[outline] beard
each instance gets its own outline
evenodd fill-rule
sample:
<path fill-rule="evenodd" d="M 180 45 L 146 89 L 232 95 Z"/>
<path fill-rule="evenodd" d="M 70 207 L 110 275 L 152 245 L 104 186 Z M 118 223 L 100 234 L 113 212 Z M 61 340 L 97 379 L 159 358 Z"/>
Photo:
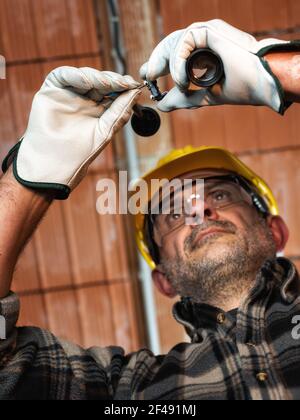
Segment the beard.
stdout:
<path fill-rule="evenodd" d="M 254 281 L 259 270 L 265 261 L 276 257 L 276 247 L 272 233 L 265 219 L 258 215 L 255 223 L 247 226 L 242 230 L 238 230 L 235 225 L 228 221 L 219 221 L 209 222 L 194 228 L 190 236 L 186 238 L 184 245 L 184 256 L 177 251 L 176 259 L 161 258 L 161 267 L 176 292 L 182 297 L 189 297 L 195 302 L 219 306 L 234 296 L 240 296 L 248 292 L 254 285 Z M 219 228 L 226 233 L 216 233 L 205 237 L 200 241 L 194 242 L 200 232 L 209 228 Z"/>

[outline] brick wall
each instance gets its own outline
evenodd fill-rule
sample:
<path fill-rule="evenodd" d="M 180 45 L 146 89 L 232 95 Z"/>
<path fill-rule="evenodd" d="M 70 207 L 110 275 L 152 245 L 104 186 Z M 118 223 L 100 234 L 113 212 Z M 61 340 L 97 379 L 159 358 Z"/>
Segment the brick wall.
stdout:
<path fill-rule="evenodd" d="M 86 346 L 118 344 L 131 352 L 145 343 L 140 308 L 140 296 L 135 267 L 128 251 L 132 246 L 132 240 L 127 234 L 128 221 L 120 216 L 99 216 L 96 211 L 96 182 L 101 178 L 112 178 L 116 176 L 116 167 L 114 146 L 112 143 L 93 164 L 85 180 L 66 202 L 55 202 L 23 254 L 15 272 L 13 289 L 20 294 L 22 307 L 19 325 L 35 325 L 50 329 L 53 333 Z M 48 72 L 60 65 L 95 67 L 101 69 L 105 49 L 103 29 L 96 17 L 93 0 L 0 0 L 0 53 L 6 57 L 8 67 L 6 80 L 0 80 L 0 155 L 1 159 L 24 132 L 32 99 Z"/>

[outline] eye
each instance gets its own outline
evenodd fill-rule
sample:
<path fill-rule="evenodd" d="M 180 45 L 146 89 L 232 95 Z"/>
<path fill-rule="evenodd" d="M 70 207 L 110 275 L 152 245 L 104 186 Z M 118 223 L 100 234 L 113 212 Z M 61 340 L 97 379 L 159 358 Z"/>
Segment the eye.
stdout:
<path fill-rule="evenodd" d="M 227 201 L 230 199 L 230 193 L 228 191 L 222 190 L 218 190 L 213 192 L 212 191 L 211 195 L 214 201 L 218 202 L 222 202 Z"/>
<path fill-rule="evenodd" d="M 171 214 L 170 216 L 171 220 L 178 220 L 181 216 L 181 214 Z"/>
<path fill-rule="evenodd" d="M 180 221 L 183 216 L 182 214 L 176 213 L 172 213 L 167 216 L 167 222 L 170 224 L 174 224 L 179 222 L 177 221 Z"/>

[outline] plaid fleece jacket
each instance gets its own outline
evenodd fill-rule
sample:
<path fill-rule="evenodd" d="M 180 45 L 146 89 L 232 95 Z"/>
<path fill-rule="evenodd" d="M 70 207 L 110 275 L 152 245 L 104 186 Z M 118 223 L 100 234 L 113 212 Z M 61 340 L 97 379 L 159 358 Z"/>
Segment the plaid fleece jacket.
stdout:
<path fill-rule="evenodd" d="M 237 313 L 237 322 L 231 314 L 206 305 L 196 304 L 187 298 L 175 304 L 173 312 L 175 319 L 184 326 L 191 338 L 191 343 L 178 343 L 167 355 L 154 356 L 147 348 L 125 356 L 123 348 L 115 347 L 84 349 L 56 338 L 50 333 L 37 328 L 15 328 L 19 310 L 19 301 L 14 293 L 0 301 L 0 314 L 5 317 L 7 325 L 7 339 L 0 342 L 0 399 L 127 399 L 146 400 L 231 399 L 300 399 L 300 300 L 299 277 L 294 265 L 284 257 L 265 262 L 258 275 L 255 286 Z"/>

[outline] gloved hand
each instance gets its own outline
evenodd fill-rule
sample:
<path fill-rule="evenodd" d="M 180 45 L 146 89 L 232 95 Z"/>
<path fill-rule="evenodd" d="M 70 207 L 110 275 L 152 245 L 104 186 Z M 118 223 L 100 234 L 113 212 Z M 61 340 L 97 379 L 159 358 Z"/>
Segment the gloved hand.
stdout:
<path fill-rule="evenodd" d="M 132 108 L 140 93 L 141 84 L 137 82 L 130 76 L 122 76 L 116 73 L 88 68 L 60 67 L 51 72 L 47 77 L 39 92 L 35 95 L 32 106 L 27 129 L 22 139 L 11 151 L 3 163 L 4 172 L 13 160 L 14 175 L 19 182 L 31 188 L 44 189 L 52 189 L 56 191 L 56 198 L 65 199 L 84 177 L 90 164 L 110 141 L 115 133 L 129 120 Z M 105 98 L 106 94 L 119 92 L 115 99 Z"/>
<path fill-rule="evenodd" d="M 252 36 L 235 28 L 223 21 L 217 19 L 206 22 L 194 23 L 186 29 L 173 32 L 157 45 L 147 63 L 141 67 L 140 72 L 141 78 L 152 81 L 170 72 L 176 86 L 157 105 L 160 110 L 166 112 L 182 108 L 197 108 L 205 106 L 227 104 L 265 105 L 282 114 L 290 103 L 284 103 L 284 95 L 279 81 L 272 72 L 267 63 L 262 57 L 271 50 L 286 50 L 299 43 L 270 39 L 265 39 L 259 42 Z M 209 48 L 218 54 L 222 60 L 224 68 L 225 78 L 212 87 L 202 88 L 196 91 L 188 90 L 189 83 L 186 73 L 186 61 L 190 54 L 197 48 Z"/>

